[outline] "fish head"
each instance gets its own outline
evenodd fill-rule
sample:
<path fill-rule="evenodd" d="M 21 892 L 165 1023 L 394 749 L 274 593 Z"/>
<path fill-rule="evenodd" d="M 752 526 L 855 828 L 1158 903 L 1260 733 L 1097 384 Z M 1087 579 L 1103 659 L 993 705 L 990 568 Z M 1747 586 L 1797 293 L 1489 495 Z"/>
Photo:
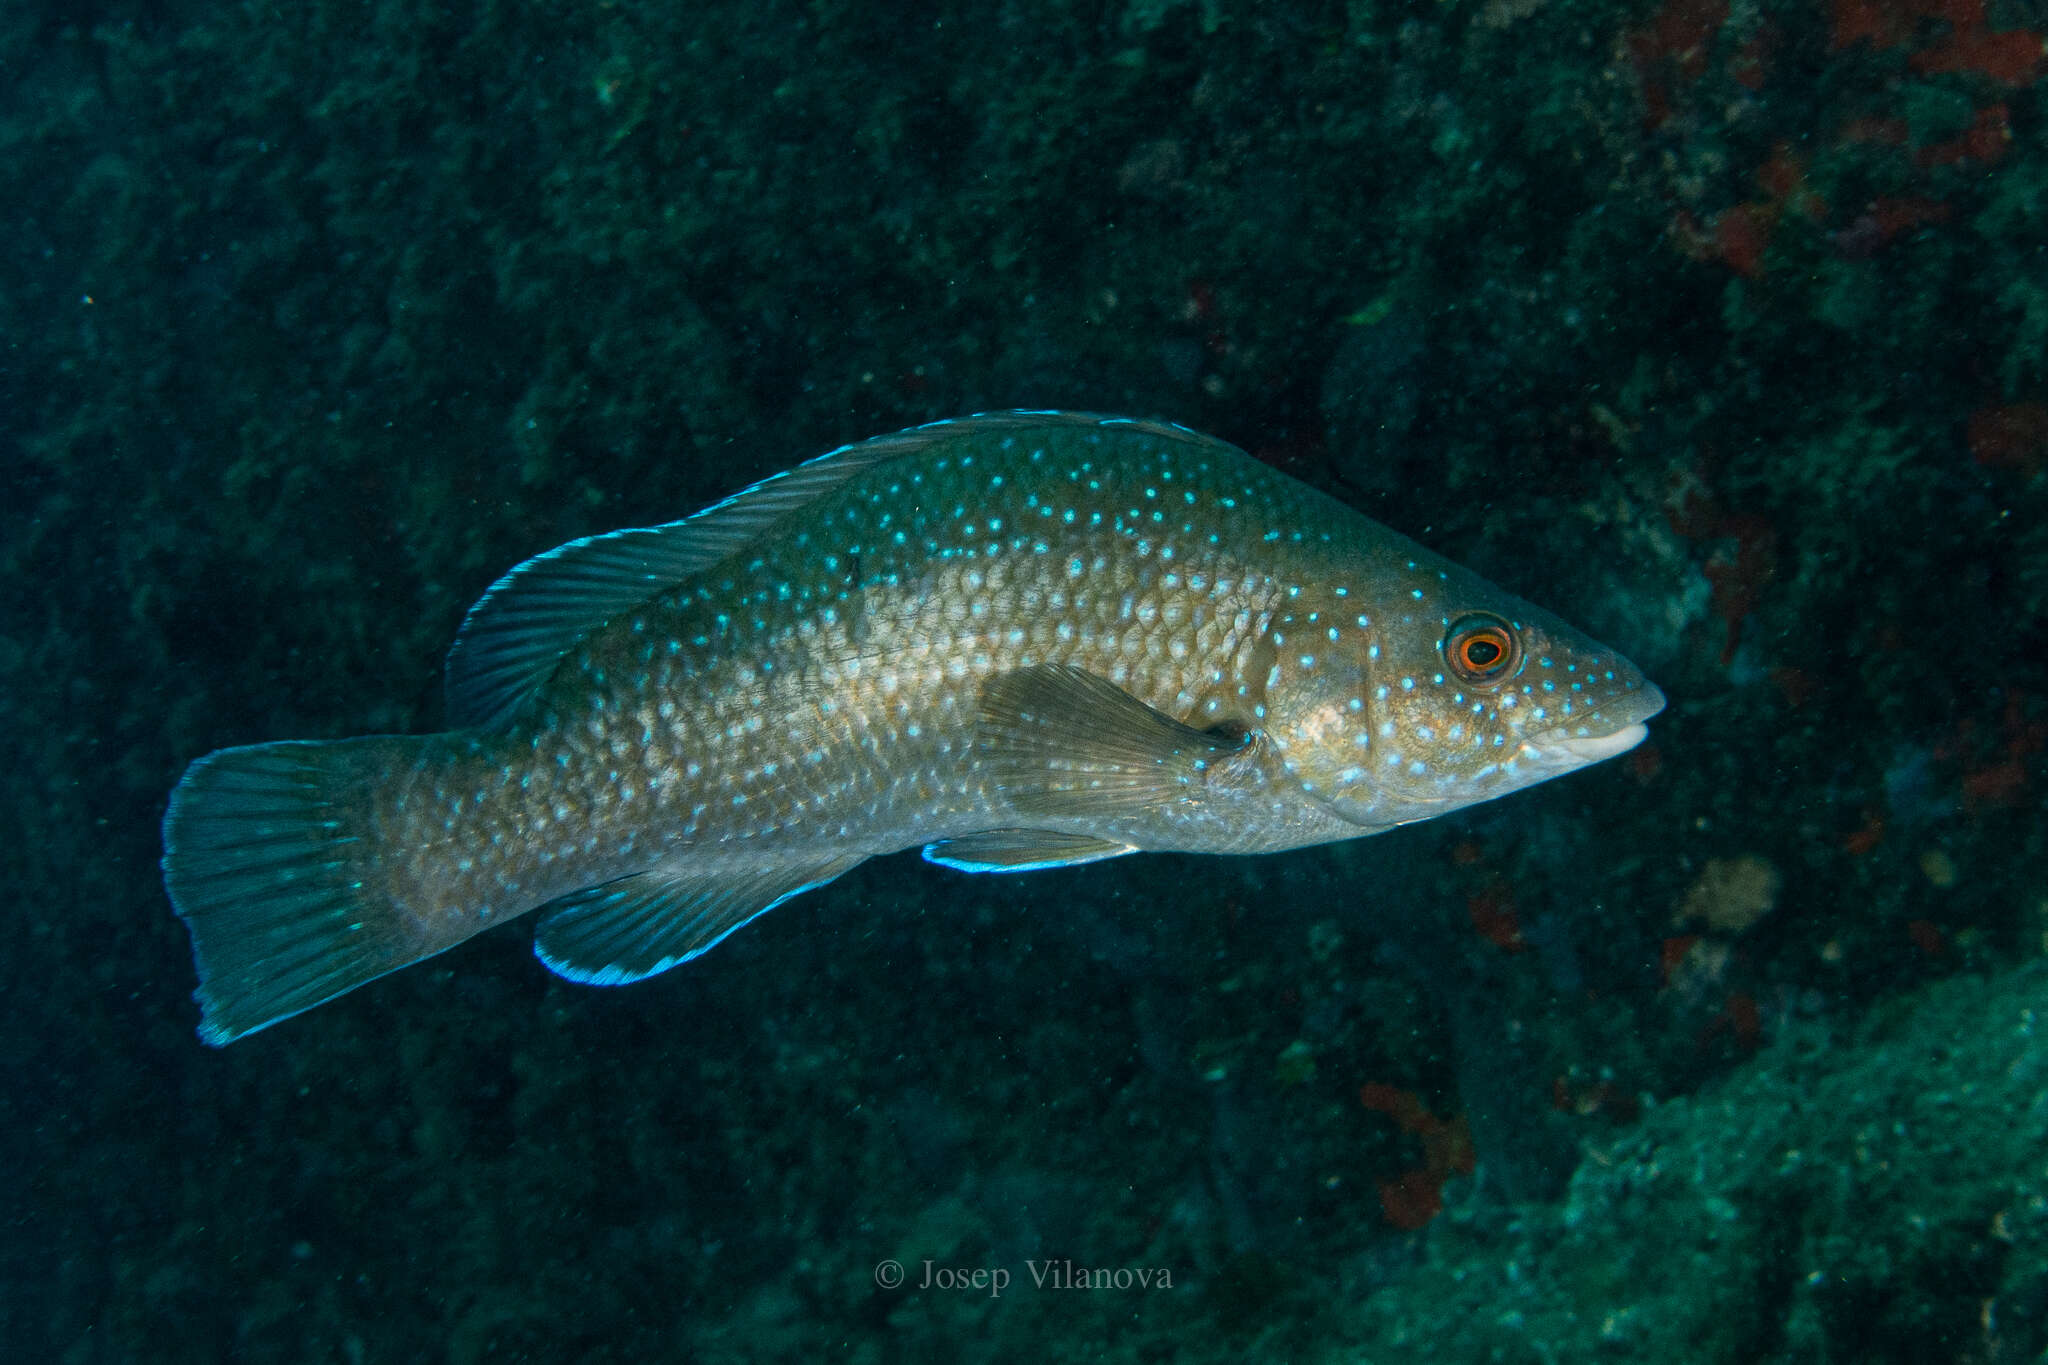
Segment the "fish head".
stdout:
<path fill-rule="evenodd" d="M 1393 569 L 1397 588 L 1368 593 L 1298 590 L 1260 642 L 1265 687 L 1259 727 L 1280 766 L 1311 800 L 1365 831 L 1422 820 L 1515 791 L 1625 752 L 1646 737 L 1645 723 L 1666 705 L 1662 693 L 1629 660 L 1554 616 L 1417 547 Z"/>

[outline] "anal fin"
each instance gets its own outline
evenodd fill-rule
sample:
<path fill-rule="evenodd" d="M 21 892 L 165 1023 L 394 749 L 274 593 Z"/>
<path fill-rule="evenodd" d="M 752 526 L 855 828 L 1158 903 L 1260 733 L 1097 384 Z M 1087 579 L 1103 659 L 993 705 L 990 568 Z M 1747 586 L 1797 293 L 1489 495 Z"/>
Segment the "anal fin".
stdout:
<path fill-rule="evenodd" d="M 575 892 L 546 905 L 534 942 L 535 954 L 552 972 L 582 985 L 622 985 L 644 979 L 703 954 L 739 927 L 796 895 L 828 883 L 865 859 L 858 854 L 737 874 L 684 869 L 657 869 Z"/>
<path fill-rule="evenodd" d="M 1079 865 L 1138 851 L 1131 845 L 1086 835 L 1031 829 L 1000 829 L 938 841 L 924 846 L 923 856 L 927 861 L 962 871 L 978 873 L 1031 871 Z"/>

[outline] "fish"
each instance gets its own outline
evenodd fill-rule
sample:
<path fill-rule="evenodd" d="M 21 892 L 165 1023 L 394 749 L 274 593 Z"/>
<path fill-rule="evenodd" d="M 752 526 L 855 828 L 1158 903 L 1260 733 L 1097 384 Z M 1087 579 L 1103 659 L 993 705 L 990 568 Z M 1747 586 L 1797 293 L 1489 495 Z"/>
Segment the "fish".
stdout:
<path fill-rule="evenodd" d="M 577 539 L 513 567 L 468 611 L 446 660 L 444 732 L 227 747 L 196 759 L 171 794 L 162 825 L 164 886 L 193 943 L 202 1040 L 220 1047 L 535 911 L 534 953 L 565 980 L 608 987 L 643 980 L 703 954 L 747 922 L 873 858 L 920 846 L 929 862 L 976 874 L 1077 866 L 1143 851 L 1260 854 L 1375 834 L 1496 798 L 1630 750 L 1666 702 L 1660 690 L 1614 649 L 1224 441 L 1166 422 L 1068 412 L 1010 411 L 930 423 L 845 446 L 764 480 L 684 520 Z"/>

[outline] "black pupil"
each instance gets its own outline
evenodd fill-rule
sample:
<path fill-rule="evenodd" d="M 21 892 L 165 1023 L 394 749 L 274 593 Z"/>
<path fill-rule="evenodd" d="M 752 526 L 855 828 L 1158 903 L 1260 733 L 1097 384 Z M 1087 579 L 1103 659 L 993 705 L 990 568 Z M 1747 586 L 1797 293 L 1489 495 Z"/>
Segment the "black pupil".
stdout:
<path fill-rule="evenodd" d="M 1464 650 L 1465 660 L 1470 667 L 1480 670 L 1489 669 L 1500 661 L 1504 653 L 1498 642 L 1489 638 L 1480 637 L 1466 641 Z"/>

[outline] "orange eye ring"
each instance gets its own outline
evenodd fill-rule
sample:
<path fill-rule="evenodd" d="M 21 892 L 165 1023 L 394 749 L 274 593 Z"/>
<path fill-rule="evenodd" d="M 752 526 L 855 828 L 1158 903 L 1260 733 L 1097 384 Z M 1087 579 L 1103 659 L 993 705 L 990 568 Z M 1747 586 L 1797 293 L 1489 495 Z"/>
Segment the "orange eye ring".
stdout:
<path fill-rule="evenodd" d="M 1508 621 L 1490 614 L 1474 613 L 1460 618 L 1452 624 L 1443 641 L 1441 653 L 1452 673 L 1468 685 L 1485 686 L 1499 683 L 1517 674 L 1522 661 L 1522 651 L 1518 634 Z"/>

